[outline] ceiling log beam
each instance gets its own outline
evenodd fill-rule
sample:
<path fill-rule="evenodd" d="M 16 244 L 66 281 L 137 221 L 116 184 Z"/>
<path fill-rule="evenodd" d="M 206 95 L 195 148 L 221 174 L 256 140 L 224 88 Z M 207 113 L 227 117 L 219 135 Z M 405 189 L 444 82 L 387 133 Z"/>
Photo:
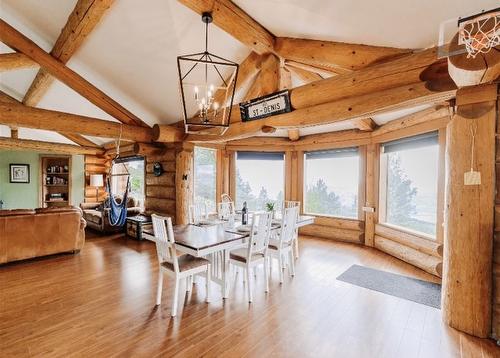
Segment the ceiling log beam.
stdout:
<path fill-rule="evenodd" d="M 79 48 L 89 34 L 99 22 L 106 11 L 110 7 L 114 0 L 79 0 L 75 6 L 60 34 L 55 43 L 51 52 L 51 56 L 60 61 L 61 63 L 66 64 L 73 55 Z M 23 103 L 30 106 L 36 106 L 47 91 L 54 79 L 47 70 L 41 67 L 23 99 Z"/>
<path fill-rule="evenodd" d="M 374 114 L 425 103 L 433 103 L 449 99 L 455 96 L 456 90 L 441 92 L 433 92 L 425 87 L 425 83 L 420 82 L 358 96 L 351 97 L 300 109 L 259 120 L 247 122 L 236 122 L 231 125 L 224 135 L 220 136 L 207 135 L 203 136 L 188 135 L 186 141 L 224 141 L 254 136 L 260 133 L 263 126 L 270 126 L 280 129 L 291 129 L 339 122 L 356 120 L 370 116 Z"/>
<path fill-rule="evenodd" d="M 79 145 L 83 146 L 92 147 L 98 147 L 96 144 L 84 137 L 78 134 L 70 133 L 65 133 L 57 132 L 63 136 Z M 8 95 L 2 91 L 0 91 L 0 102 L 22 105 L 24 105 L 23 104 L 14 98 Z"/>
<path fill-rule="evenodd" d="M 412 51 L 408 49 L 404 49 L 337 42 L 292 38 L 278 37 L 275 41 L 275 50 L 278 55 L 288 60 L 313 64 L 317 64 L 321 66 L 331 67 L 335 72 L 335 68 L 347 69 L 355 71 L 381 61 L 392 59 L 395 57 L 410 54 Z"/>
<path fill-rule="evenodd" d="M 86 80 L 81 76 L 47 53 L 32 41 L 1 19 L 0 20 L 0 40 L 10 47 L 25 54 L 38 63 L 53 76 L 61 81 L 94 104 L 115 118 L 126 124 L 148 127 L 143 121 L 127 110 L 103 92 Z"/>
<path fill-rule="evenodd" d="M 353 120 L 353 123 L 359 130 L 364 131 L 372 131 L 376 129 L 377 125 L 375 121 L 371 118 L 363 118 L 359 119 Z"/>
<path fill-rule="evenodd" d="M 120 138 L 141 142 L 150 142 L 152 138 L 152 130 L 149 128 L 130 125 L 73 114 L 31 107 L 22 104 L 1 102 L 0 105 L 0 124 L 24 128 L 42 129 L 53 131 L 60 131 L 64 133 L 82 134 L 91 136 L 113 138 Z"/>
<path fill-rule="evenodd" d="M 245 12 L 230 0 L 179 0 L 179 2 L 188 7 L 200 15 L 204 12 L 211 12 L 214 24 L 248 47 L 260 54 L 269 52 L 273 52 L 275 37 L 267 30 L 252 18 Z"/>
<path fill-rule="evenodd" d="M 86 147 L 68 144 L 56 143 L 39 141 L 33 140 L 9 138 L 4 138 L 0 137 L 0 148 L 12 150 L 23 150 L 58 153 L 78 154 L 97 155 L 103 155 L 105 150 L 93 147 Z"/>
<path fill-rule="evenodd" d="M 298 76 L 301 81 L 306 84 L 313 82 L 318 81 L 323 79 L 323 77 L 317 73 L 306 70 L 301 68 L 290 66 L 285 62 L 287 68 L 293 73 Z"/>
<path fill-rule="evenodd" d="M 27 56 L 21 53 L 15 52 L 11 53 L 0 54 L 0 72 L 4 72 L 13 70 L 24 69 L 31 69 L 39 67 L 38 63 L 37 63 Z"/>

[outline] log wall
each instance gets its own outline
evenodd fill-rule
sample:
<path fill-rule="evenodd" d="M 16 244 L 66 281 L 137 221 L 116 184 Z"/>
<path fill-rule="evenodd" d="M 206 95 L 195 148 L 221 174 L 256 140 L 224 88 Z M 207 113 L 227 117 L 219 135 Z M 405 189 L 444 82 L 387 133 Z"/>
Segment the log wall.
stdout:
<path fill-rule="evenodd" d="M 84 200 L 86 203 L 91 202 L 91 203 L 96 202 L 96 188 L 90 186 L 90 174 L 102 174 L 104 178 L 104 185 L 105 185 L 108 173 L 110 168 L 111 162 L 109 158 L 103 156 L 85 155 L 85 187 Z M 102 202 L 107 197 L 105 186 L 99 188 L 98 202 Z"/>
<path fill-rule="evenodd" d="M 146 155 L 146 188 L 145 211 L 149 214 L 155 213 L 161 215 L 170 216 L 175 223 L 176 209 L 176 190 L 175 186 L 176 172 L 176 150 L 173 146 L 168 148 L 161 154 Z M 161 176 L 156 177 L 153 173 L 153 164 L 156 162 L 161 162 L 164 172 Z"/>

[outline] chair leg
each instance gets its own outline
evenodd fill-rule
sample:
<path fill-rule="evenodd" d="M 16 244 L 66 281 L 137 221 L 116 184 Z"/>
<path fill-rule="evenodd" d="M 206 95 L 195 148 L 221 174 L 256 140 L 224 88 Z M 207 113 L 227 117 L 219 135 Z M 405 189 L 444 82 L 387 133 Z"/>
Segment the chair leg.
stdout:
<path fill-rule="evenodd" d="M 255 277 L 257 277 L 257 269 L 256 265 L 253 269 L 254 278 Z"/>
<path fill-rule="evenodd" d="M 295 268 L 294 259 L 295 261 L 294 255 L 293 248 L 290 248 L 289 253 L 289 272 L 292 277 L 295 275 Z"/>
<path fill-rule="evenodd" d="M 243 275 L 242 273 L 243 279 L 243 283 L 247 282 L 246 281 L 246 275 L 247 277 L 245 269 L 241 268 L 243 271 Z M 240 269 L 239 267 L 238 270 Z"/>
<path fill-rule="evenodd" d="M 298 233 L 296 233 L 294 241 L 295 257 L 295 259 L 298 259 L 299 257 L 299 252 L 298 237 Z"/>
<path fill-rule="evenodd" d="M 272 264 L 273 260 L 272 256 L 269 256 L 269 274 L 271 278 L 272 276 Z"/>
<path fill-rule="evenodd" d="M 207 303 L 210 302 L 210 296 L 211 278 L 211 270 L 210 263 L 207 267 L 206 282 L 206 301 Z"/>
<path fill-rule="evenodd" d="M 278 257 L 278 264 L 279 274 L 279 278 L 281 285 L 283 282 L 283 265 L 284 265 L 283 261 L 283 257 L 282 252 L 279 252 Z"/>
<path fill-rule="evenodd" d="M 176 276 L 175 283 L 174 294 L 172 308 L 171 316 L 174 317 L 176 316 L 177 312 L 178 300 L 178 296 L 180 283 L 180 279 L 177 277 Z"/>
<path fill-rule="evenodd" d="M 247 267 L 246 270 L 247 282 L 248 296 L 249 302 L 252 302 L 252 296 L 251 279 L 251 271 L 250 267 Z"/>
<path fill-rule="evenodd" d="M 264 258 L 264 270 L 265 288 L 266 286 L 265 292 L 269 292 L 269 278 L 268 263 L 268 257 Z"/>
<path fill-rule="evenodd" d="M 191 282 L 191 276 L 187 276 L 185 279 L 186 287 L 186 292 L 191 292 L 191 287 L 192 289 Z"/>
<path fill-rule="evenodd" d="M 160 267 L 159 271 L 157 288 L 157 292 L 156 305 L 160 305 L 161 303 L 162 290 L 163 280 L 163 272 L 161 268 Z"/>

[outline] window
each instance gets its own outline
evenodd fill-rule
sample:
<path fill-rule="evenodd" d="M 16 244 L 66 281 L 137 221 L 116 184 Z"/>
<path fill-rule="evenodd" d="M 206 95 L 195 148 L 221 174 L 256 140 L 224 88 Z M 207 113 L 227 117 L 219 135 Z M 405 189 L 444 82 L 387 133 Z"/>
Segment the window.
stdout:
<path fill-rule="evenodd" d="M 206 203 L 209 212 L 216 212 L 216 150 L 202 147 L 194 147 L 194 203 Z"/>
<path fill-rule="evenodd" d="M 237 152 L 236 167 L 236 208 L 241 209 L 246 200 L 249 210 L 265 210 L 266 203 L 271 202 L 282 202 L 284 199 L 284 153 L 245 152 Z"/>
<path fill-rule="evenodd" d="M 144 209 L 145 187 L 145 178 L 144 157 L 130 157 L 126 158 L 120 158 L 113 164 L 112 173 L 113 174 L 111 184 L 113 193 L 122 196 L 126 189 L 127 179 L 127 175 L 118 175 L 129 173 L 130 175 L 130 191 L 129 196 L 135 199 L 141 209 Z"/>
<path fill-rule="evenodd" d="M 422 135 L 402 139 L 383 144 L 381 149 L 380 186 L 380 222 L 436 237 L 438 166 L 439 156 L 438 133 L 433 132 Z"/>
<path fill-rule="evenodd" d="M 304 212 L 311 214 L 351 218 L 358 219 L 358 213 L 359 169 L 359 156 L 357 148 L 344 148 L 333 150 L 309 152 L 305 153 L 304 196 Z"/>

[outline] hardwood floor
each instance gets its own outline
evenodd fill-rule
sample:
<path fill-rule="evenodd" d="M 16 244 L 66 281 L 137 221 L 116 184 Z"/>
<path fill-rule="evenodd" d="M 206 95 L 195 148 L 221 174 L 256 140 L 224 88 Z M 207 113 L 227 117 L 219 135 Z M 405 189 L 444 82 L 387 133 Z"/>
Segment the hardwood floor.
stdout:
<path fill-rule="evenodd" d="M 158 273 L 154 244 L 113 237 L 89 238 L 79 255 L 63 255 L 6 265 L 0 268 L 1 305 L 0 332 L 0 357 L 51 356 L 105 357 L 116 356 L 251 357 L 483 357 L 500 357 L 500 350 L 492 341 L 476 339 L 442 325 L 439 310 L 338 281 L 335 278 L 354 263 L 434 281 L 433 277 L 407 264 L 373 249 L 330 241 L 307 238 L 301 238 L 301 256 L 296 265 L 296 277 L 292 279 L 286 275 L 284 284 L 279 286 L 277 271 L 273 272 L 270 294 L 265 294 L 262 273 L 258 275 L 252 304 L 248 304 L 241 275 L 233 279 L 230 299 L 222 301 L 217 284 L 212 286 L 212 302 L 206 305 L 204 284 L 200 281 L 192 291 L 180 299 L 178 317 L 170 318 L 170 307 L 173 290 L 170 279 L 165 278 L 162 306 L 154 308 L 156 282 Z"/>

